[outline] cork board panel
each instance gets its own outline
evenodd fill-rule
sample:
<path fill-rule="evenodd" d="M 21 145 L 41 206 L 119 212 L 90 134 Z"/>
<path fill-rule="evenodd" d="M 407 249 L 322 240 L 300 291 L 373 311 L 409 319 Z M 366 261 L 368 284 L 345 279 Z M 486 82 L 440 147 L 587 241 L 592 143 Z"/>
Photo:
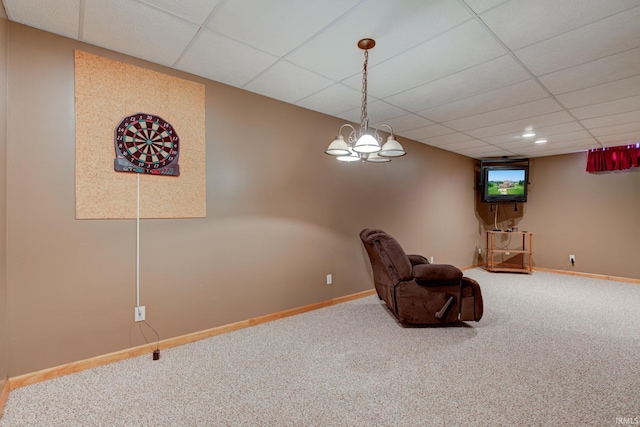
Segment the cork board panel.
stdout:
<path fill-rule="evenodd" d="M 76 141 L 75 166 L 76 219 L 127 219 L 136 218 L 137 202 L 137 181 L 140 177 L 140 218 L 206 218 L 205 102 L 205 85 L 76 50 L 74 54 L 75 78 Z M 159 116 L 171 124 L 181 140 L 179 157 L 180 177 L 119 172 L 114 171 L 115 146 L 114 141 L 115 129 L 123 118 L 136 113 L 144 113 Z"/>

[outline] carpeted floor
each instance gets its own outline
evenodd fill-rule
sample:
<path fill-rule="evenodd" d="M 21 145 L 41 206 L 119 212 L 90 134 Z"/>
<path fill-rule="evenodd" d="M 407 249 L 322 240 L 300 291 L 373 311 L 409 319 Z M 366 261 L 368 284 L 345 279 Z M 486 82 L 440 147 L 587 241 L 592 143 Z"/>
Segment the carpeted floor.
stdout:
<path fill-rule="evenodd" d="M 464 326 L 431 328 L 401 328 L 375 295 L 163 351 L 160 361 L 152 361 L 150 356 L 139 357 L 11 391 L 0 426 L 449 426 L 615 426 L 640 417 L 640 285 L 537 272 L 531 275 L 497 274 L 475 269 L 464 272 L 481 284 L 486 309 L 482 321 Z"/>

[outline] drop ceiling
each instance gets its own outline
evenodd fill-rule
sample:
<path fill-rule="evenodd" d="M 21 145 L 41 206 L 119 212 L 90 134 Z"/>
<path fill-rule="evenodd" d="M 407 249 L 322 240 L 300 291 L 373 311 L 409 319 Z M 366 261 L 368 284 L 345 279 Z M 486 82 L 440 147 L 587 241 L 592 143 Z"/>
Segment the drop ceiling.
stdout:
<path fill-rule="evenodd" d="M 601 147 L 637 144 L 640 136 L 640 0 L 188 0 L 2 0 L 9 20 L 167 66 L 352 122 L 360 123 L 363 53 L 357 46 L 358 39 L 370 37 L 378 44 L 369 52 L 368 93 L 368 115 L 372 126 L 388 123 L 399 136 L 474 158 L 512 156 L 535 157 L 571 153 Z M 327 145 L 338 129 L 326 129 Z M 521 137 L 528 128 L 537 134 L 532 138 Z M 546 139 L 547 143 L 535 144 L 536 139 Z"/>

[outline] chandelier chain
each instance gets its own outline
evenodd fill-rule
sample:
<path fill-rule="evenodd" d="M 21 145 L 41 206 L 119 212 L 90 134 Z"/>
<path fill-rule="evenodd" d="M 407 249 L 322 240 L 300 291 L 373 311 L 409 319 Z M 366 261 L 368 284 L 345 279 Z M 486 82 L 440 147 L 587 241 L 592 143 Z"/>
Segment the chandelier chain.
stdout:
<path fill-rule="evenodd" d="M 364 53 L 365 60 L 364 62 L 362 80 L 362 96 L 361 117 L 361 121 L 360 125 L 361 129 L 368 129 L 367 102 L 367 81 L 368 75 L 367 77 L 368 63 L 368 50 L 365 50 Z"/>

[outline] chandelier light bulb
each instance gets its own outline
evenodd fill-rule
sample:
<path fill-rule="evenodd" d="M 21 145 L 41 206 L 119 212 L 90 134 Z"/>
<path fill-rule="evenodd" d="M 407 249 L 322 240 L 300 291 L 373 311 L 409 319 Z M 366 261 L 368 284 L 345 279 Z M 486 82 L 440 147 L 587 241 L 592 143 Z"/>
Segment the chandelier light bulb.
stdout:
<path fill-rule="evenodd" d="M 358 140 L 353 148 L 354 151 L 358 153 L 374 153 L 380 151 L 380 146 L 378 142 L 374 136 L 369 133 L 363 133 Z"/>

